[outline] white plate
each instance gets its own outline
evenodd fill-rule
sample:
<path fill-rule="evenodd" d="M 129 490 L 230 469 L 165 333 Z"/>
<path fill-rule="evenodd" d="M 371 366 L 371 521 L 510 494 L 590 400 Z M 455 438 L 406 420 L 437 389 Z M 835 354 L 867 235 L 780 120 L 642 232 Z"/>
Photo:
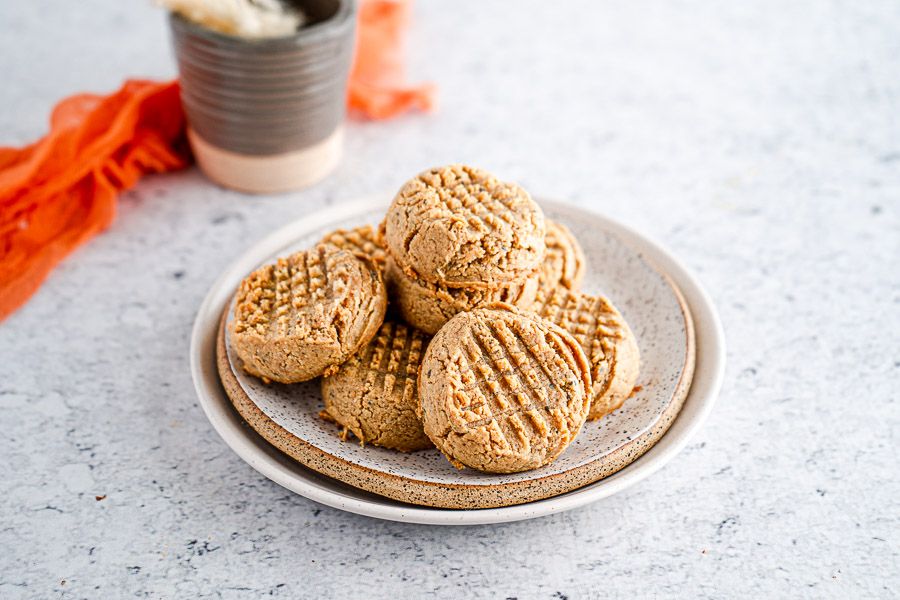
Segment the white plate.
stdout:
<path fill-rule="evenodd" d="M 666 435 L 641 458 L 610 477 L 563 495 L 516 506 L 475 510 L 454 510 L 416 507 L 361 491 L 311 471 L 281 453 L 243 424 L 220 385 L 215 365 L 215 339 L 219 316 L 240 280 L 259 264 L 299 246 L 309 245 L 331 228 L 372 221 L 372 214 L 384 213 L 388 196 L 342 205 L 310 215 L 273 233 L 242 256 L 214 284 L 199 311 L 193 332 L 191 352 L 192 370 L 201 404 L 217 431 L 238 454 L 271 480 L 314 500 L 353 512 L 383 518 L 420 523 L 469 524 L 518 520 L 574 508 L 619 491 L 652 473 L 681 449 L 708 413 L 720 387 L 724 363 L 724 341 L 716 312 L 698 283 L 667 252 L 626 228 L 583 209 L 539 199 L 548 215 L 569 225 L 586 248 L 589 269 L 600 266 L 591 264 L 591 256 L 606 255 L 619 245 L 627 250 L 616 254 L 637 256 L 670 277 L 681 290 L 695 322 L 697 351 L 694 382 L 680 414 Z M 616 289 L 617 283 L 627 277 L 628 268 L 619 261 L 609 261 L 609 277 L 585 281 L 586 292 L 603 291 L 617 304 L 638 332 L 650 314 L 629 316 L 629 303 L 632 313 L 665 291 L 660 287 L 649 295 L 627 294 L 627 286 Z M 357 450 L 358 446 L 340 444 L 314 416 L 298 415 L 334 453 L 345 450 L 349 458 L 388 460 L 393 468 L 416 469 L 406 462 L 425 461 L 437 468 L 445 465 L 421 453 L 402 455 L 378 449 Z M 653 424 L 637 422 L 630 416 L 648 412 L 623 410 L 595 424 L 585 438 L 594 435 L 597 441 L 615 445 L 617 433 L 627 436 Z M 585 451 L 574 447 L 555 463 L 557 469 L 586 459 Z M 604 233 L 616 243 L 591 252 L 594 241 L 586 233 L 593 230 Z M 651 380 L 660 381 L 666 377 L 664 361 L 648 360 Z M 632 400 L 652 406 L 653 400 L 649 394 Z M 448 465 L 445 472 L 447 477 L 457 475 Z M 655 284 L 651 278 L 636 288 Z M 252 388 L 255 381 L 241 382 Z M 642 355 L 642 378 L 644 382 L 644 360 Z M 665 328 L 665 319 L 660 319 L 660 327 Z M 670 337 L 678 333 L 670 327 Z"/>
<path fill-rule="evenodd" d="M 323 406 L 319 380 L 290 385 L 266 384 L 246 372 L 225 335 L 218 350 L 220 375 L 227 394 L 249 425 L 277 448 L 315 471 L 362 489 L 413 504 L 444 508 L 490 508 L 520 504 L 560 495 L 605 478 L 633 462 L 661 438 L 678 413 L 691 385 L 695 355 L 695 338 L 689 312 L 673 282 L 635 248 L 627 244 L 590 214 L 545 203 L 544 214 L 569 227 L 583 249 L 586 267 L 581 289 L 588 294 L 601 294 L 611 299 L 632 327 L 640 350 L 640 376 L 637 390 L 620 409 L 601 419 L 585 423 L 577 437 L 554 462 L 534 470 L 509 474 L 489 474 L 470 469 L 457 470 L 435 449 L 406 453 L 345 441 L 335 434 L 339 428 L 319 417 Z M 348 228 L 367 224 L 378 226 L 386 210 L 378 204 L 361 214 L 353 213 L 327 228 Z M 273 263 L 278 257 L 309 248 L 327 232 L 316 230 L 297 237 L 291 244 L 260 260 L 260 265 Z M 234 300 L 226 311 L 227 322 L 233 321 Z"/>

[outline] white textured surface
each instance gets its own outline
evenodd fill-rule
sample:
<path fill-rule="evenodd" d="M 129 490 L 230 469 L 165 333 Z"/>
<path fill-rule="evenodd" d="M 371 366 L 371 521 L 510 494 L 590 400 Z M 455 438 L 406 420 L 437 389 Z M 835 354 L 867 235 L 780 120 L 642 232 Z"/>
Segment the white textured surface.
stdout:
<path fill-rule="evenodd" d="M 0 327 L 0 597 L 332 597 L 336 596 L 577 598 L 594 596 L 801 597 L 896 597 L 900 590 L 900 484 L 898 480 L 900 280 L 900 6 L 895 2 L 601 2 L 507 2 L 419 3 L 414 73 L 431 76 L 442 86 L 440 113 L 348 127 L 347 157 L 334 176 L 310 191 L 273 198 L 247 197 L 210 186 L 195 171 L 148 179 L 122 198 L 116 225 L 65 261 L 28 305 Z M 457 160 L 479 164 L 536 191 L 594 207 L 665 242 L 701 275 L 720 308 L 729 344 L 729 366 L 722 398 L 695 444 L 662 471 L 629 491 L 586 508 L 548 518 L 499 526 L 450 529 L 382 522 L 339 512 L 291 495 L 258 475 L 220 442 L 195 403 L 186 359 L 189 330 L 198 303 L 217 273 L 253 240 L 307 210 L 402 183 L 403 177 L 429 165 Z M 77 90 L 111 91 L 125 76 L 169 76 L 174 73 L 162 16 L 142 2 L 52 1 L 0 3 L 1 143 L 23 144 L 42 134 L 52 102 Z"/>

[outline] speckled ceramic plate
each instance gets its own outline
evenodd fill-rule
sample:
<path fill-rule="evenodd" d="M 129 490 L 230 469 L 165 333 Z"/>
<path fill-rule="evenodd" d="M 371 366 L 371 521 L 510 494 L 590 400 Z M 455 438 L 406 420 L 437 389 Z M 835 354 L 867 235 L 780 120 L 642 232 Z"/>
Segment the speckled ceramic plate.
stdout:
<path fill-rule="evenodd" d="M 485 475 L 470 470 L 456 471 L 436 450 L 405 454 L 339 440 L 335 427 L 317 417 L 321 404 L 317 382 L 290 386 L 264 385 L 235 367 L 219 326 L 237 283 L 249 271 L 272 258 L 312 244 L 330 229 L 380 220 L 390 196 L 379 199 L 342 205 L 291 224 L 257 245 L 226 271 L 210 292 L 198 316 L 192 343 L 193 372 L 203 407 L 224 439 L 257 469 L 283 485 L 326 504 L 374 516 L 421 522 L 492 522 L 525 518 L 575 506 L 608 494 L 651 471 L 681 447 L 711 405 L 720 384 L 723 361 L 722 333 L 713 308 L 697 284 L 671 257 L 636 234 L 601 217 L 570 206 L 538 199 L 548 216 L 568 225 L 584 246 L 589 268 L 582 289 L 608 295 L 633 327 L 641 350 L 641 390 L 616 412 L 599 421 L 587 424 L 575 442 L 552 464 L 535 471 L 511 475 Z M 691 377 L 695 367 L 695 341 L 691 314 L 702 319 L 698 325 L 701 352 L 697 357 L 696 366 L 702 378 L 702 401 L 690 408 Z M 681 435 L 669 445 L 666 432 L 673 421 Z M 691 420 L 676 419 L 686 398 Z M 661 438 L 669 453 L 651 447 Z M 458 509 L 413 507 L 407 502 Z M 273 445 L 309 467 L 305 468 L 278 451 Z M 235 407 L 256 432 L 244 426 Z"/>

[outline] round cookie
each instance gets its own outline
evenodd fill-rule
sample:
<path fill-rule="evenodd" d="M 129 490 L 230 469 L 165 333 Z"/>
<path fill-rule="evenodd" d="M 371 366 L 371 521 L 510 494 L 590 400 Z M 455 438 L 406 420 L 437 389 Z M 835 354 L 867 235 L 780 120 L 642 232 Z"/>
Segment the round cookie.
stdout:
<path fill-rule="evenodd" d="M 541 267 L 539 282 L 539 289 L 544 290 L 550 290 L 560 286 L 573 290 L 578 290 L 585 274 L 585 257 L 579 243 L 569 230 L 564 225 L 547 219 L 546 224 L 545 244 L 546 248 L 546 255 Z"/>
<path fill-rule="evenodd" d="M 339 367 L 335 373 L 322 379 L 321 388 L 325 408 L 322 416 L 341 425 L 345 435 L 349 429 L 361 442 L 408 452 L 433 447 L 416 413 L 418 406 L 417 378 L 419 366 L 429 339 L 424 333 L 401 323 L 385 321 L 372 341 Z"/>
<path fill-rule="evenodd" d="M 387 248 L 403 271 L 412 277 L 450 287 L 495 288 L 521 280 L 539 267 L 544 257 L 544 218 L 541 210 L 524 189 L 514 184 L 502 182 L 481 170 L 459 164 L 426 171 L 406 183 L 394 199 L 386 215 L 384 225 Z"/>
<path fill-rule="evenodd" d="M 379 269 L 383 270 L 387 254 L 379 231 L 373 225 L 365 225 L 350 229 L 338 229 L 324 236 L 318 243 L 331 244 L 348 251 L 360 258 L 367 259 Z"/>
<path fill-rule="evenodd" d="M 318 245 L 313 249 L 296 253 L 259 268 L 244 279 L 238 288 L 233 318 L 229 330 L 231 344 L 247 372 L 263 379 L 286 383 L 305 381 L 321 375 L 347 359 L 374 336 L 383 321 L 387 303 L 385 286 L 380 274 L 350 253 L 331 245 Z"/>
<path fill-rule="evenodd" d="M 585 421 L 590 405 L 590 367 L 580 346 L 570 335 L 555 325 L 535 315 L 501 304 L 456 315 L 441 329 L 428 346 L 420 371 L 419 384 L 420 414 L 426 434 L 453 464 L 493 473 L 510 473 L 534 469 L 549 463 L 561 453 L 575 437 Z"/>
<path fill-rule="evenodd" d="M 617 309 L 604 296 L 595 296 L 558 288 L 549 294 L 540 293 L 533 308 L 539 315 L 563 328 L 575 338 L 582 347 L 591 365 L 592 387 L 592 397 L 589 420 L 595 420 L 619 408 L 633 391 L 639 374 L 640 356 L 636 338 L 627 323 Z"/>
<path fill-rule="evenodd" d="M 495 289 L 478 289 L 452 288 L 409 277 L 396 264 L 392 257 L 388 257 L 385 272 L 392 306 L 396 306 L 400 315 L 407 323 L 429 334 L 434 334 L 451 318 L 459 313 L 497 302 L 502 302 L 524 309 L 530 308 L 534 302 L 538 288 L 539 271 L 529 274 L 525 280 Z"/>

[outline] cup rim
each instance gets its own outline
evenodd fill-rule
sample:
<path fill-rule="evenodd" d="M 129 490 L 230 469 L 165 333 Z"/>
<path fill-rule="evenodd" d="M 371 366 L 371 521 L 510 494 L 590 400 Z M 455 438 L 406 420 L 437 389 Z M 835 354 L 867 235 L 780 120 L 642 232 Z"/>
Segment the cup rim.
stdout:
<path fill-rule="evenodd" d="M 169 11 L 169 20 L 172 28 L 181 28 L 190 34 L 211 42 L 222 44 L 229 44 L 256 49 L 281 48 L 296 46 L 299 42 L 308 43 L 323 38 L 336 37 L 342 33 L 344 28 L 348 26 L 352 27 L 357 7 L 357 0 L 338 0 L 339 4 L 338 10 L 332 17 L 308 26 L 304 26 L 291 35 L 266 38 L 245 38 L 216 31 L 195 23 L 175 12 Z"/>

